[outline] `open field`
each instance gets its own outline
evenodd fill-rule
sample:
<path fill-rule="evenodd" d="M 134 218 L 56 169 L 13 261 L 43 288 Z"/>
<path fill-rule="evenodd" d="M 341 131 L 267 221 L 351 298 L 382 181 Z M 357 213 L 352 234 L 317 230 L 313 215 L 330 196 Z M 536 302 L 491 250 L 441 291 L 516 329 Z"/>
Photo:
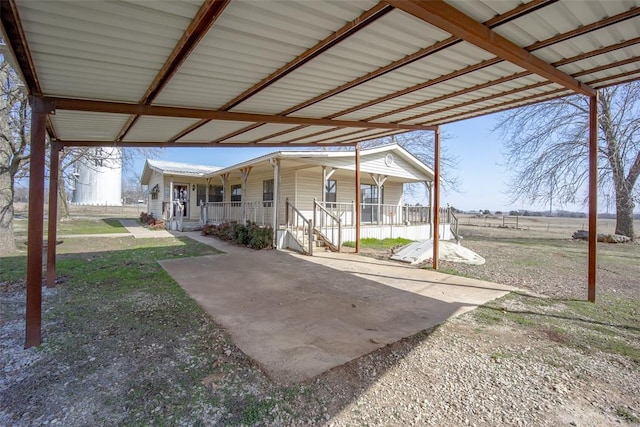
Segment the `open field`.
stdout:
<path fill-rule="evenodd" d="M 156 261 L 216 253 L 214 249 L 186 238 L 149 239 L 72 237 L 59 246 L 59 288 L 44 291 L 44 344 L 38 349 L 22 350 L 24 306 L 24 252 L 0 259 L 0 343 L 2 376 L 0 380 L 0 425 L 9 425 L 149 425 L 480 425 L 604 426 L 640 424 L 640 245 L 600 245 L 598 304 L 586 303 L 586 243 L 542 236 L 542 232 L 465 225 L 463 243 L 487 258 L 486 266 L 443 265 L 452 272 L 513 284 L 537 293 L 515 293 L 434 328 L 409 337 L 298 385 L 282 386 L 269 379 L 255 363 L 236 348 L 231 339 L 160 267 Z"/>

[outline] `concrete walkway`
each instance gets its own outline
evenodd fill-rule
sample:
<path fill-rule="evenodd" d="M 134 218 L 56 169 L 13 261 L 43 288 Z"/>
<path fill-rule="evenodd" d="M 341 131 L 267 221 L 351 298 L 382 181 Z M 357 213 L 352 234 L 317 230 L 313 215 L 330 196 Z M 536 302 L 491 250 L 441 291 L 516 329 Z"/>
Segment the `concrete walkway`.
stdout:
<path fill-rule="evenodd" d="M 152 230 L 142 226 L 136 220 L 130 219 L 121 219 L 120 222 L 134 238 L 163 238 L 174 237 L 168 231 L 164 230 Z"/>
<path fill-rule="evenodd" d="M 418 269 L 410 266 L 356 255 L 320 252 L 312 257 L 281 251 L 255 251 L 230 245 L 198 233 L 178 233 L 211 245 L 228 253 L 201 257 L 159 261 L 163 267 L 216 321 L 227 329 L 240 349 L 259 363 L 272 378 L 283 383 L 292 383 L 308 379 L 386 345 L 431 327 L 507 293 L 513 288 L 492 283 Z"/>

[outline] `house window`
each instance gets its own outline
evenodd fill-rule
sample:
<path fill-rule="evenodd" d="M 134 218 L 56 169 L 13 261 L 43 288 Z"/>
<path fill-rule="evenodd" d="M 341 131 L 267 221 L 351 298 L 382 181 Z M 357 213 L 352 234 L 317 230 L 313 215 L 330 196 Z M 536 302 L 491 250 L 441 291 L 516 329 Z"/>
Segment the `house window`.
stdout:
<path fill-rule="evenodd" d="M 384 187 L 381 188 L 379 194 L 377 185 L 361 184 L 361 220 L 364 222 L 378 222 L 378 203 L 384 204 Z"/>
<path fill-rule="evenodd" d="M 200 206 L 201 202 L 206 200 L 206 185 L 197 185 L 197 206 Z"/>
<path fill-rule="evenodd" d="M 209 202 L 222 202 L 223 200 L 224 191 L 222 186 L 210 186 L 209 193 Z"/>
<path fill-rule="evenodd" d="M 336 180 L 328 180 L 326 181 L 325 190 L 325 202 L 328 203 L 335 203 L 337 200 L 337 184 Z M 336 205 L 326 205 L 329 206 L 333 207 Z"/>
<path fill-rule="evenodd" d="M 236 185 L 232 185 L 231 188 L 231 201 L 234 202 L 238 202 L 242 201 L 242 189 L 240 184 Z"/>
<path fill-rule="evenodd" d="M 274 199 L 274 181 L 275 180 L 272 179 L 268 180 L 264 180 L 263 183 L 263 201 L 273 201 Z"/>
<path fill-rule="evenodd" d="M 156 192 L 152 192 L 151 195 L 151 199 L 153 200 L 157 200 L 158 198 L 158 193 Z"/>

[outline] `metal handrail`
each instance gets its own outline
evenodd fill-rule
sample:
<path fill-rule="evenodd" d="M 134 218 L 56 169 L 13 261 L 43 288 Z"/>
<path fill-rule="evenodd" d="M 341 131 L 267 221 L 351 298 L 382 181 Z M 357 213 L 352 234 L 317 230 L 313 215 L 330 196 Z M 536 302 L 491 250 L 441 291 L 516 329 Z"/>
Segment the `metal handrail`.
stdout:
<path fill-rule="evenodd" d="M 341 218 L 331 213 L 320 203 L 314 198 L 313 218 L 315 226 L 314 229 L 325 241 L 333 250 L 341 252 L 342 240 L 342 229 Z"/>
<path fill-rule="evenodd" d="M 290 204 L 288 198 L 286 200 L 286 225 L 290 235 L 294 237 L 304 250 L 306 246 L 308 255 L 313 255 L 313 220 L 305 218 L 304 216 L 294 205 Z"/>

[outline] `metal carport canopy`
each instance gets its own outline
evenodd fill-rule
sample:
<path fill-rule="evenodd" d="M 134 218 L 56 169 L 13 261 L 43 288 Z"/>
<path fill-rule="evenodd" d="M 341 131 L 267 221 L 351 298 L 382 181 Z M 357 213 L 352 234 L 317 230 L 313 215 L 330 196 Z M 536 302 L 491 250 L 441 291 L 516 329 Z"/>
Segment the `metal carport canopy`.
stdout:
<path fill-rule="evenodd" d="M 32 157 L 44 157 L 44 142 L 39 120 L 56 147 L 69 146 L 349 146 L 365 140 L 416 130 L 436 130 L 443 124 L 576 93 L 592 97 L 592 130 L 596 130 L 595 97 L 598 88 L 639 78 L 638 58 L 640 35 L 640 0 L 513 0 L 357 1 L 197 0 L 161 2 L 138 0 L 115 2 L 84 2 L 49 0 L 0 0 L 0 17 L 4 39 L 33 99 Z M 596 197 L 595 150 L 597 139 L 591 134 L 592 158 L 590 185 L 590 230 L 595 230 Z M 39 160 L 32 163 L 31 189 L 42 197 L 43 179 Z M 589 246 L 589 299 L 595 289 L 595 239 Z M 30 240 L 29 265 L 35 267 L 43 255 Z M 42 235 L 42 227 L 30 220 L 30 236 Z M 27 275 L 28 286 L 39 278 L 36 271 Z M 29 216 L 42 217 L 42 208 L 34 207 Z"/>

